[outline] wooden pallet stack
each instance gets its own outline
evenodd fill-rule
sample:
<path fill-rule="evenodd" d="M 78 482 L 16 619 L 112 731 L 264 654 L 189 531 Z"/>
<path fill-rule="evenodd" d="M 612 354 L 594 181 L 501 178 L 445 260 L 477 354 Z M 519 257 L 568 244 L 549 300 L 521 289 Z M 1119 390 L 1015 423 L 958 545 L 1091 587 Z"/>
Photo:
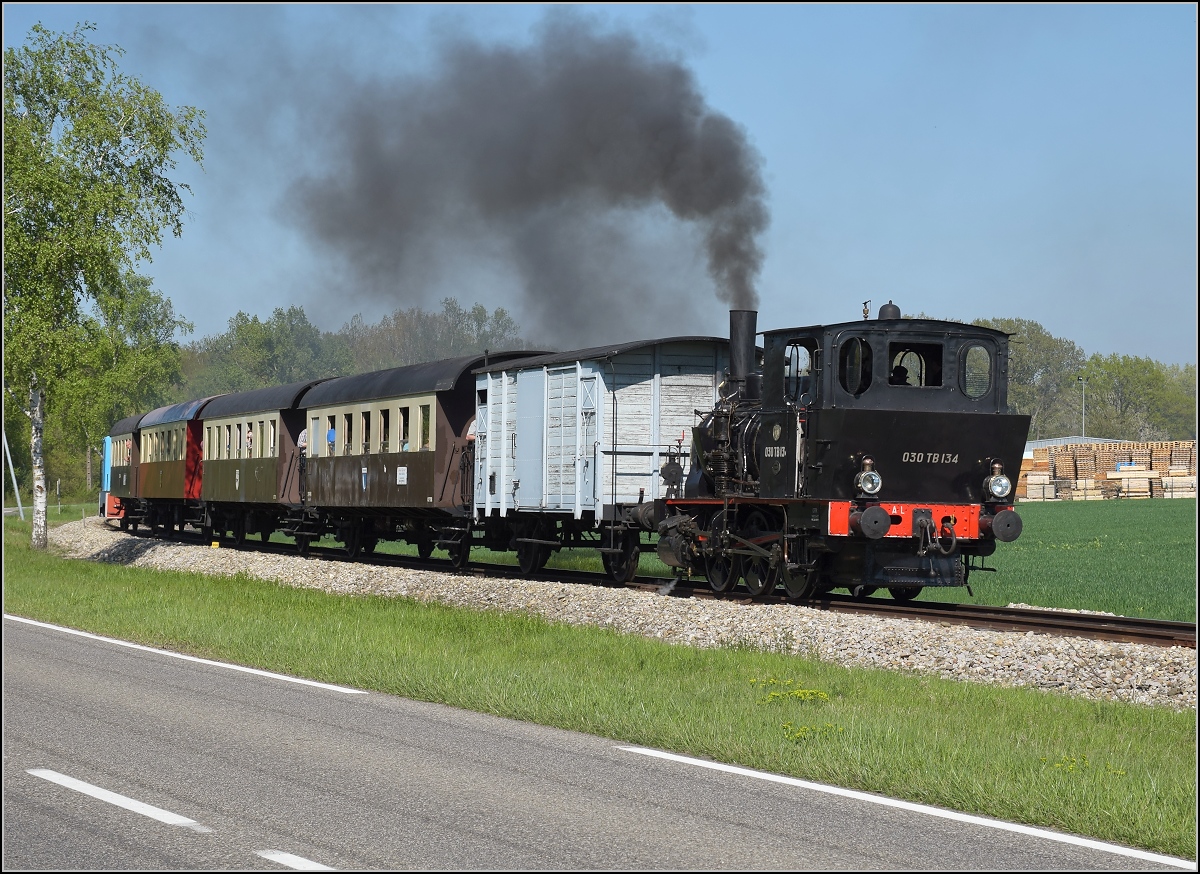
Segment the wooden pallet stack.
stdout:
<path fill-rule="evenodd" d="M 1196 441 L 1162 443 L 1168 459 L 1166 463 L 1166 475 L 1160 480 L 1164 497 L 1195 498 L 1197 493 Z"/>
<path fill-rule="evenodd" d="M 1049 448 L 1038 448 L 1033 450 L 1033 458 L 1023 460 L 1016 490 L 1017 500 L 1034 500 L 1039 501 L 1056 499 L 1056 489 L 1054 483 Z"/>
<path fill-rule="evenodd" d="M 1034 449 L 1033 459 L 1026 459 L 1023 464 L 1016 495 L 1019 500 L 1095 500 L 1119 498 L 1153 498 L 1196 497 L 1196 441 L 1171 441 L 1167 442 L 1132 442 L 1061 445 Z"/>

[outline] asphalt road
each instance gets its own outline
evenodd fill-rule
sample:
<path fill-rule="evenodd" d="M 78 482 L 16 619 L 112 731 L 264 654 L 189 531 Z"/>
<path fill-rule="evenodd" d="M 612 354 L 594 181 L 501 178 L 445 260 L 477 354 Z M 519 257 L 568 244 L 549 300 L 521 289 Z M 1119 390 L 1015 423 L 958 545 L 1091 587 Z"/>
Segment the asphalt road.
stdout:
<path fill-rule="evenodd" d="M 641 869 L 888 870 L 1081 869 L 1196 870 L 1196 864 L 1057 839 L 1038 833 L 854 793 L 840 794 L 796 781 L 628 747 L 613 741 L 379 694 L 295 682 L 5 618 L 3 640 L 3 865 L 5 869 L 397 869 Z"/>

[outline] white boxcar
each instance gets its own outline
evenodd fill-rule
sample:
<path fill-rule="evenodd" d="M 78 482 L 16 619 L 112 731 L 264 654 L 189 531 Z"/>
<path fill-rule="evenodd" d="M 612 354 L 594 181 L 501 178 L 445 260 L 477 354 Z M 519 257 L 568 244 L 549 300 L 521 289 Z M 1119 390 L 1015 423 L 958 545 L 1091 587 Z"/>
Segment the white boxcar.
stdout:
<path fill-rule="evenodd" d="M 620 518 L 620 508 L 666 497 L 667 486 L 660 472 L 673 459 L 686 471 L 696 410 L 711 410 L 729 362 L 729 343 L 726 338 L 680 337 L 602 347 L 506 362 L 476 371 L 477 385 L 475 513 L 477 518 L 509 516 L 518 512 L 555 513 L 600 521 Z"/>

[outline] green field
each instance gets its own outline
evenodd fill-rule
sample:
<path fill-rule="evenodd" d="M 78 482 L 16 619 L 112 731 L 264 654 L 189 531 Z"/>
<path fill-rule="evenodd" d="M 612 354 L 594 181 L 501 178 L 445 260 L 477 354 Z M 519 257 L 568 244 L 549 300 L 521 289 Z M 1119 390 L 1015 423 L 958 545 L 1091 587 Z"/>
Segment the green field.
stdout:
<path fill-rule="evenodd" d="M 1127 500 L 1019 503 L 1016 508 L 1025 523 L 1021 537 L 1013 543 L 1001 544 L 988 562 L 998 572 L 971 574 L 972 598 L 961 590 L 928 590 L 921 597 L 944 595 L 948 599 L 995 605 L 1022 603 L 1047 607 L 1096 610 L 1135 617 L 1195 621 L 1197 608 L 1197 504 L 1195 499 Z"/>
<path fill-rule="evenodd" d="M 398 599 L 358 598 L 284 587 L 243 577 L 214 578 L 65 560 L 28 549 L 29 525 L 7 518 L 5 526 L 5 612 L 207 657 L 540 723 L 788 775 L 1107 840 L 1191 859 L 1196 859 L 1196 712 L 1088 701 L 1029 689 L 1007 689 L 869 669 L 848 669 L 804 658 L 743 649 L 701 650 L 590 628 L 569 627 L 528 616 L 465 610 Z M 1023 505 L 1025 554 L 1009 546 L 1006 573 L 985 576 L 995 601 L 1044 599 L 1008 596 L 1007 585 L 1032 586 L 1045 560 L 1031 550 L 1040 537 L 1043 553 L 1080 551 L 1073 544 L 1101 539 L 1089 571 L 1071 557 L 1052 565 L 1072 580 L 1071 599 L 1138 586 L 1145 578 L 1144 543 L 1164 544 L 1165 564 L 1151 564 L 1150 574 L 1167 590 L 1161 602 L 1195 615 L 1195 501 Z M 1140 508 L 1157 514 L 1141 526 L 1129 514 Z M 1178 538 L 1163 537 L 1163 524 L 1184 527 Z M 1068 533 L 1087 527 L 1090 537 Z"/>

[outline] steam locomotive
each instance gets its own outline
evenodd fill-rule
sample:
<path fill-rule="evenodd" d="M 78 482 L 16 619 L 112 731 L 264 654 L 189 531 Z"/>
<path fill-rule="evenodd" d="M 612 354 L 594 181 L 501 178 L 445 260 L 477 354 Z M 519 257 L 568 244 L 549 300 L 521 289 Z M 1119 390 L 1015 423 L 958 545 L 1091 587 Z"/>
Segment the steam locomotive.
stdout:
<path fill-rule="evenodd" d="M 353 557 L 385 539 L 413 543 L 422 557 L 445 550 L 456 569 L 465 567 L 475 546 L 515 552 L 522 571 L 532 575 L 559 549 L 595 548 L 615 582 L 634 579 L 642 552 L 653 552 L 681 578 L 704 576 L 715 593 L 744 591 L 754 598 L 779 588 L 798 599 L 844 587 L 862 598 L 881 588 L 906 601 L 928 586 L 963 586 L 1000 543 L 1018 538 L 1022 523 L 1013 506 L 1013 484 L 1027 436 L 1030 418 L 1007 413 L 1008 335 L 991 329 L 928 319 L 906 319 L 891 301 L 872 319 L 865 305 L 862 321 L 763 332 L 764 344 L 757 347 L 757 312 L 732 310 L 729 339 L 688 335 L 557 353 L 520 352 L 475 356 L 191 401 L 120 421 L 106 440 L 102 512 L 128 529 L 144 525 L 167 537 L 189 524 L 239 545 L 278 532 L 291 536 L 302 554 L 314 540 L 330 534 Z"/>

